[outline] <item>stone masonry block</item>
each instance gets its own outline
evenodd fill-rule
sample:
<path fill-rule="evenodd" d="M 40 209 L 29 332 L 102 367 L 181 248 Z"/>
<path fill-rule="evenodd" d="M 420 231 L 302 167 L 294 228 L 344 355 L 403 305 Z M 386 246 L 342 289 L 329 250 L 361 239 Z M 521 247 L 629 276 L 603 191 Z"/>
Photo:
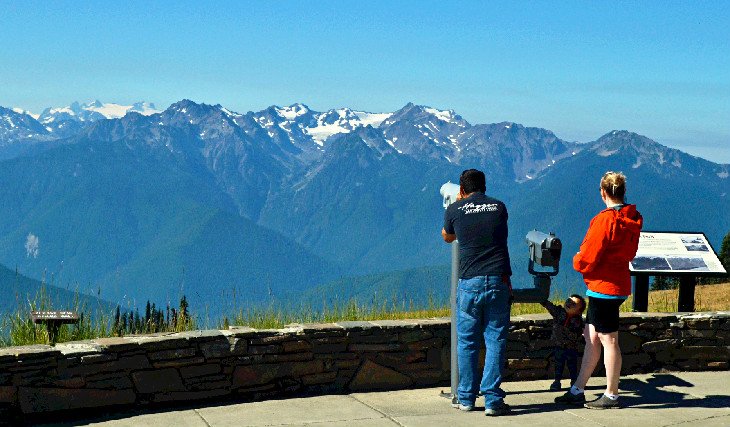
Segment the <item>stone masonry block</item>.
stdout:
<path fill-rule="evenodd" d="M 216 339 L 204 342 L 200 344 L 200 349 L 206 359 L 226 357 L 231 354 L 230 343 L 227 338 L 221 337 Z"/>
<path fill-rule="evenodd" d="M 348 348 L 349 351 L 360 352 L 386 352 L 402 350 L 403 348 L 403 344 L 397 343 L 391 343 L 387 344 L 350 344 Z"/>
<path fill-rule="evenodd" d="M 409 350 L 426 350 L 432 348 L 440 348 L 444 346 L 444 340 L 441 338 L 432 338 L 421 341 L 411 342 L 407 344 Z"/>
<path fill-rule="evenodd" d="M 76 376 L 85 376 L 105 372 L 130 371 L 140 369 L 146 369 L 151 367 L 148 358 L 144 355 L 136 355 L 134 356 L 121 357 L 117 360 L 103 363 L 98 363 L 86 365 L 80 365 L 60 372 L 61 378 L 66 378 Z"/>
<path fill-rule="evenodd" d="M 530 336 L 528 330 L 523 328 L 524 329 L 518 329 L 510 331 L 508 335 L 508 341 L 515 341 L 519 342 L 526 343 L 530 340 Z"/>
<path fill-rule="evenodd" d="M 424 329 L 413 329 L 411 330 L 403 331 L 398 333 L 398 340 L 402 342 L 407 343 L 422 341 L 433 337 L 433 333 L 431 331 Z"/>
<path fill-rule="evenodd" d="M 314 374 L 306 375 L 301 378 L 302 384 L 306 386 L 310 385 L 330 383 L 335 380 L 337 376 L 337 372 L 324 372 L 326 373 Z"/>
<path fill-rule="evenodd" d="M 730 360 L 730 347 L 712 346 L 684 346 L 674 350 L 674 357 L 677 359 L 695 359 L 711 361 L 726 361 Z"/>
<path fill-rule="evenodd" d="M 508 359 L 507 364 L 509 369 L 514 370 L 537 369 L 546 369 L 548 365 L 548 361 L 545 359 Z"/>
<path fill-rule="evenodd" d="M 18 399 L 22 412 L 27 414 L 34 413 L 76 409 L 120 405 L 129 405 L 135 403 L 136 395 L 131 389 L 113 390 L 83 389 L 41 388 L 31 388 L 21 387 L 18 392 Z"/>
<path fill-rule="evenodd" d="M 197 365 L 205 363 L 205 359 L 201 356 L 196 357 L 176 359 L 155 361 L 151 364 L 155 368 L 161 368 L 180 367 L 184 366 Z"/>
<path fill-rule="evenodd" d="M 173 349 L 152 352 L 148 353 L 149 360 L 155 361 L 184 358 L 191 357 L 195 356 L 197 350 L 193 347 L 185 347 L 181 348 Z"/>
<path fill-rule="evenodd" d="M 235 337 L 230 339 L 230 351 L 231 355 L 235 355 L 236 356 L 240 355 L 244 355 L 248 353 L 248 341 L 244 338 Z"/>
<path fill-rule="evenodd" d="M 261 359 L 260 359 L 262 363 L 281 363 L 302 361 L 313 360 L 313 353 L 289 353 L 287 354 L 270 354 L 260 355 Z"/>
<path fill-rule="evenodd" d="M 249 345 L 248 348 L 248 353 L 253 355 L 270 354 L 277 354 L 281 353 L 283 349 L 281 345 L 277 344 L 272 344 L 270 345 L 261 345 L 257 346 Z"/>
<path fill-rule="evenodd" d="M 11 386 L 0 386 L 0 404 L 14 404 L 17 399 L 17 394 L 18 390 L 17 387 Z"/>
<path fill-rule="evenodd" d="M 198 377 L 215 374 L 221 372 L 221 366 L 218 364 L 204 364 L 206 365 L 189 366 L 180 368 L 180 375 L 185 379 L 193 377 Z"/>
<path fill-rule="evenodd" d="M 398 389 L 407 387 L 413 384 L 413 380 L 408 376 L 389 368 L 383 366 L 371 361 L 366 360 L 350 383 L 348 388 L 352 391 L 368 391 L 379 390 Z"/>
<path fill-rule="evenodd" d="M 185 389 L 179 373 L 175 368 L 167 368 L 165 369 L 146 371 L 137 371 L 132 374 L 132 378 L 136 387 L 139 392 L 149 394 L 176 391 L 184 391 Z"/>
<path fill-rule="evenodd" d="M 277 378 L 290 377 L 296 377 L 309 374 L 320 373 L 324 371 L 324 364 L 322 360 L 314 360 L 305 362 L 295 362 L 283 364 L 267 364 L 239 366 L 234 369 L 232 376 L 232 383 L 233 387 L 246 387 L 256 386 L 268 383 Z"/>
<path fill-rule="evenodd" d="M 248 344 L 255 345 L 263 345 L 283 343 L 283 342 L 292 341 L 296 336 L 292 334 L 275 334 L 275 335 L 260 337 L 251 337 Z"/>
<path fill-rule="evenodd" d="M 678 340 L 670 339 L 666 339 L 660 340 L 646 342 L 642 344 L 642 350 L 648 353 L 662 353 L 670 351 L 678 346 L 679 342 Z"/>
<path fill-rule="evenodd" d="M 118 355 L 115 353 L 98 353 L 100 354 L 87 355 L 80 357 L 81 364 L 85 364 L 100 363 L 112 361 L 118 359 Z"/>
<path fill-rule="evenodd" d="M 312 345 L 310 342 L 302 340 L 298 340 L 296 341 L 290 341 L 282 343 L 283 351 L 286 353 L 304 352 L 308 351 L 312 349 Z"/>
<path fill-rule="evenodd" d="M 644 340 L 640 337 L 637 336 L 632 333 L 628 332 L 620 331 L 618 339 L 619 343 L 622 353 L 626 354 L 635 353 L 641 350 L 642 345 Z"/>
<path fill-rule="evenodd" d="M 152 398 L 152 402 L 190 401 L 225 396 L 231 393 L 227 388 L 219 388 L 221 389 L 197 391 L 180 391 L 166 392 L 155 394 Z"/>
<path fill-rule="evenodd" d="M 715 336 L 716 331 L 712 330 L 704 330 L 706 329 L 698 330 L 686 329 L 678 331 L 680 337 L 685 338 L 689 338 L 693 337 L 700 338 L 710 338 Z"/>
<path fill-rule="evenodd" d="M 86 382 L 86 387 L 93 389 L 108 389 L 112 390 L 129 389 L 133 388 L 133 384 L 129 377 L 125 376 L 120 376 L 122 377 L 118 377 L 101 380 L 89 381 Z"/>

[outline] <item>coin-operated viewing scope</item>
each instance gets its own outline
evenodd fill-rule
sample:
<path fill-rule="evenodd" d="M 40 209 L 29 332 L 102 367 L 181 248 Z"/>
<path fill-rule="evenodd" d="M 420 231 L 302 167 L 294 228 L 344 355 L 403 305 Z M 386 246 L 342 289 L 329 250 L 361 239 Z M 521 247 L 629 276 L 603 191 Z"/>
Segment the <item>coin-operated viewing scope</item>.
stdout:
<path fill-rule="evenodd" d="M 533 277 L 533 288 L 517 288 L 513 289 L 513 294 L 515 302 L 526 302 L 537 303 L 548 299 L 550 291 L 551 281 L 551 277 L 557 275 L 559 271 L 559 264 L 562 248 L 562 243 L 553 233 L 547 234 L 536 230 L 532 230 L 526 236 L 526 240 L 528 245 L 529 253 L 528 271 Z M 549 270 L 535 270 L 536 265 L 540 267 L 547 268 Z"/>
<path fill-rule="evenodd" d="M 443 207 L 445 208 L 450 204 L 455 202 L 460 191 L 460 185 L 452 183 L 450 181 L 442 185 L 440 192 L 443 198 Z"/>
<path fill-rule="evenodd" d="M 554 233 L 546 234 L 536 230 L 532 230 L 526 236 L 529 249 L 529 260 L 528 271 L 533 275 L 538 276 L 542 275 L 553 276 L 557 275 L 559 271 L 559 264 L 562 248 L 561 240 L 556 237 Z M 544 267 L 550 268 L 554 271 L 546 272 L 542 271 L 538 272 L 533 269 L 535 264 Z"/>

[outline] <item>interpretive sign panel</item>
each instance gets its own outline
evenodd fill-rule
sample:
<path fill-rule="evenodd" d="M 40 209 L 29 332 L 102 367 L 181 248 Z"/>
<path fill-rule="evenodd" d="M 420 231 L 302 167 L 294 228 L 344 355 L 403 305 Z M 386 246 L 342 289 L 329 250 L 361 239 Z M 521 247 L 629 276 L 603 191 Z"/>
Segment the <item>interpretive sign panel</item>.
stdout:
<path fill-rule="evenodd" d="M 672 275 L 691 274 L 701 276 L 727 273 L 714 250 L 704 234 L 700 232 L 641 232 L 637 254 L 630 264 L 630 270 L 634 273 L 642 273 L 652 275 Z"/>

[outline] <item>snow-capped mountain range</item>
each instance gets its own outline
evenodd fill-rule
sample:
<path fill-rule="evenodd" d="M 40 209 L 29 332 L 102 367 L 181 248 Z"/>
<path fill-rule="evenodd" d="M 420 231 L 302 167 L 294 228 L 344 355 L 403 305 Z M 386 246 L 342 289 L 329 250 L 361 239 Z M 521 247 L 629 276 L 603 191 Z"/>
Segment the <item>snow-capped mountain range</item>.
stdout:
<path fill-rule="evenodd" d="M 136 112 L 145 115 L 149 115 L 159 113 L 154 104 L 145 102 L 138 102 L 131 105 L 123 105 L 112 103 L 103 103 L 97 100 L 92 102 L 81 104 L 74 102 L 68 106 L 56 108 L 46 108 L 37 118 L 42 124 L 47 124 L 58 121 L 71 120 L 84 122 L 87 121 L 94 121 L 102 119 L 111 119 L 123 117 L 129 112 Z"/>
<path fill-rule="evenodd" d="M 72 135 L 80 130 L 84 123 L 90 123 L 100 120 L 121 118 L 130 112 L 134 112 L 145 115 L 152 115 L 160 112 L 153 103 L 143 102 L 138 102 L 131 105 L 122 105 L 114 103 L 106 103 L 96 100 L 85 103 L 74 102 L 67 106 L 61 107 L 50 107 L 45 109 L 39 114 L 35 114 L 22 108 L 15 107 L 11 110 L 20 115 L 29 116 L 41 123 L 47 132 L 55 137 L 66 137 Z M 35 133 L 31 137 L 43 136 L 43 133 Z M 2 128 L 0 128 L 0 141 L 2 138 Z"/>
<path fill-rule="evenodd" d="M 452 110 L 443 110 L 409 103 L 396 112 L 376 113 L 341 108 L 318 112 L 301 103 L 282 107 L 272 106 L 259 112 L 237 113 L 219 105 L 212 106 L 184 100 L 174 104 L 165 110 L 158 110 L 153 103 L 139 102 L 129 105 L 96 101 L 81 104 L 76 102 L 64 107 L 47 108 L 37 115 L 18 107 L 11 109 L 0 107 L 0 147 L 22 141 L 50 141 L 75 135 L 100 120 L 119 119 L 133 112 L 149 117 L 153 122 L 160 117 L 156 124 L 164 126 L 185 124 L 199 127 L 198 138 L 208 141 L 215 141 L 241 130 L 246 137 L 264 145 L 273 143 L 287 152 L 293 149 L 299 160 L 305 163 L 319 157 L 330 137 L 354 132 L 364 136 L 367 128 L 378 129 L 363 140 L 370 146 L 423 160 L 446 161 L 453 164 L 480 164 L 501 172 L 519 182 L 528 180 L 565 157 L 573 156 L 585 148 L 586 144 L 564 141 L 548 130 L 524 126 L 510 122 L 472 125 Z M 661 153 L 655 153 L 659 164 L 668 161 L 676 167 L 681 167 L 681 161 L 676 159 L 678 151 L 662 147 Z M 619 148 L 603 148 L 599 145 L 591 147 L 600 155 L 608 156 Z M 645 154 L 636 159 L 636 167 L 647 161 L 646 146 L 637 150 Z M 716 173 L 721 175 L 728 172 L 724 170 Z M 208 119 L 220 116 L 218 121 Z"/>

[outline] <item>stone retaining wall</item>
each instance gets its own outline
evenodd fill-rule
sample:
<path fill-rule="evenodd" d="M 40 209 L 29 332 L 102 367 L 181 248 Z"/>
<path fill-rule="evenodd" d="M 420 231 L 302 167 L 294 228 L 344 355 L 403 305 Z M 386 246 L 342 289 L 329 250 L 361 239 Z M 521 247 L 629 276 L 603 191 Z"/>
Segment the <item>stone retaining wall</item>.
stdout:
<path fill-rule="evenodd" d="M 261 399 L 294 394 L 319 394 L 449 385 L 450 349 L 450 319 L 422 319 L 397 321 L 343 322 L 332 324 L 292 325 L 282 330 L 259 330 L 239 328 L 101 339 L 59 344 L 54 347 L 42 345 L 0 348 L 0 411 L 28 414 L 96 407 L 143 405 L 216 398 Z M 623 355 L 623 374 L 664 370 L 727 370 L 730 359 L 730 312 L 685 315 L 675 314 L 631 313 L 622 316 L 620 338 Z M 551 320 L 545 315 L 513 317 L 508 344 L 506 380 L 544 379 L 551 376 Z"/>

